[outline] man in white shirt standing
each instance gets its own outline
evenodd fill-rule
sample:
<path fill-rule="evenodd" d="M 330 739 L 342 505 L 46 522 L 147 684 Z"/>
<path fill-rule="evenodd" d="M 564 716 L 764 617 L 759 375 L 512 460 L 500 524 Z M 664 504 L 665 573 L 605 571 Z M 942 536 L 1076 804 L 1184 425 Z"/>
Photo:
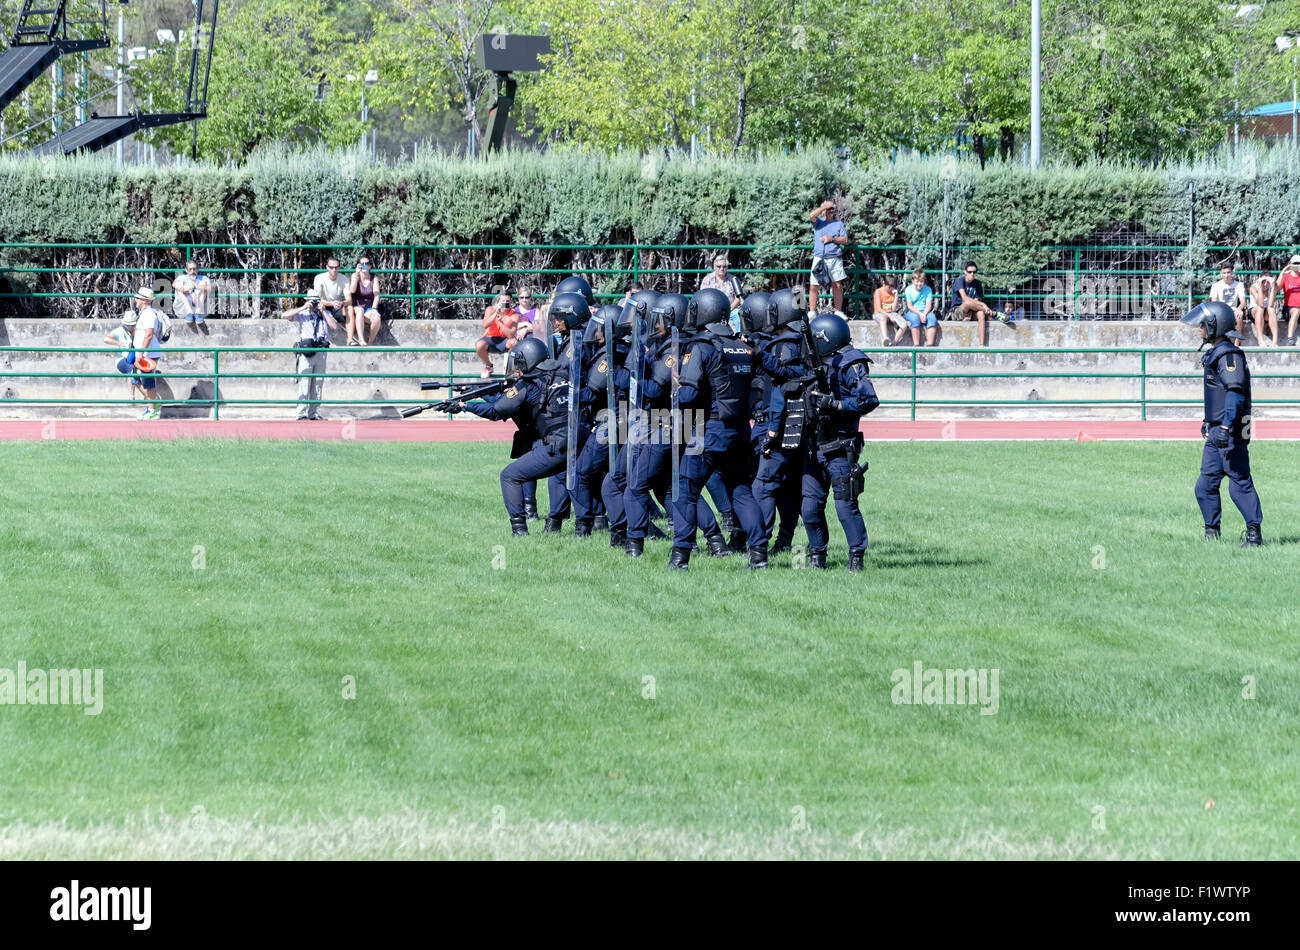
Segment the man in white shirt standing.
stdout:
<path fill-rule="evenodd" d="M 1232 308 L 1236 316 L 1238 328 L 1244 328 L 1244 322 L 1247 294 L 1244 282 L 1236 280 L 1234 266 L 1230 264 L 1220 268 L 1220 279 L 1212 284 L 1209 296 L 1210 300 L 1225 303 Z"/>
<path fill-rule="evenodd" d="M 137 314 L 137 320 L 133 340 L 138 383 L 145 396 L 147 406 L 140 419 L 155 420 L 160 418 L 162 404 L 156 398 L 156 385 L 157 365 L 162 355 L 160 334 L 162 325 L 161 316 L 153 309 L 154 291 L 147 287 L 141 287 L 136 293 L 133 301 Z"/>

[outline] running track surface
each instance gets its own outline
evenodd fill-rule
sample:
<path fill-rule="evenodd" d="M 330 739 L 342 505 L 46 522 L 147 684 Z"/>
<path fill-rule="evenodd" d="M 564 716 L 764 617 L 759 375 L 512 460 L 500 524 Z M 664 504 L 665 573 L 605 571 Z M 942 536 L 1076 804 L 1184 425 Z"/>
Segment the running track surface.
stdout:
<path fill-rule="evenodd" d="M 196 420 L 112 420 L 60 419 L 56 420 L 0 420 L 0 440 L 96 440 L 206 438 L 225 438 L 381 442 L 509 442 L 516 426 L 482 420 L 327 420 L 322 421 Z M 1191 420 L 960 420 L 893 421 L 864 421 L 862 429 L 868 441 L 953 440 L 1060 440 L 1077 441 L 1201 439 L 1199 422 Z M 1300 439 L 1300 419 L 1256 422 L 1253 439 Z"/>

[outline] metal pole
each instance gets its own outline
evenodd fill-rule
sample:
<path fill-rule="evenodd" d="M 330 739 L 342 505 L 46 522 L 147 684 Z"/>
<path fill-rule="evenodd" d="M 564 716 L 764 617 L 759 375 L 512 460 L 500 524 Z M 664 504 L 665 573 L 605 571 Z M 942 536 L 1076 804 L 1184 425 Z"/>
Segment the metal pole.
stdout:
<path fill-rule="evenodd" d="M 117 116 L 125 115 L 124 71 L 125 67 L 125 2 L 119 2 L 118 9 L 118 61 L 116 97 Z M 124 140 L 119 139 L 116 145 L 116 160 L 118 167 L 124 164 Z"/>
<path fill-rule="evenodd" d="M 691 161 L 694 162 L 697 160 L 698 145 L 698 135 L 693 131 L 691 137 L 690 150 L 691 148 Z M 692 88 L 690 100 L 692 111 L 692 119 L 694 122 L 694 112 L 696 105 L 696 97 L 694 88 Z"/>
<path fill-rule="evenodd" d="M 1031 0 L 1031 130 L 1030 165 L 1033 169 L 1041 166 L 1042 131 L 1041 122 L 1041 0 Z"/>
<path fill-rule="evenodd" d="M 1293 66 L 1293 96 L 1292 125 L 1291 144 L 1293 151 L 1297 146 L 1297 94 L 1296 71 L 1296 57 L 1294 54 L 1292 62 Z"/>

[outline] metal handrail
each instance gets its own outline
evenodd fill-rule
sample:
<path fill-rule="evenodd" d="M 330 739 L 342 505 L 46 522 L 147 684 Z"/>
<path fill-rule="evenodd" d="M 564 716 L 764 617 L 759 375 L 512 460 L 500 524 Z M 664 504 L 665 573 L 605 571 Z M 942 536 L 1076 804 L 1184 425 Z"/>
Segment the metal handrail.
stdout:
<path fill-rule="evenodd" d="M 1193 359 L 1199 351 L 1190 347 L 1005 347 L 863 347 L 866 354 L 906 355 L 907 370 L 872 373 L 874 381 L 905 381 L 909 388 L 908 398 L 881 398 L 881 405 L 910 407 L 910 419 L 915 420 L 918 406 L 1136 406 L 1145 421 L 1149 406 L 1200 404 L 1200 398 L 1149 397 L 1146 382 L 1153 379 L 1198 380 L 1203 374 L 1190 366 L 1186 372 L 1153 371 L 1148 368 L 1148 357 L 1154 354 L 1181 354 Z M 317 352 L 348 354 L 446 354 L 446 372 L 432 372 L 423 366 L 414 372 L 352 371 L 313 373 L 222 370 L 222 355 L 297 353 L 296 347 L 218 346 L 181 346 L 164 348 L 164 355 L 203 354 L 211 356 L 212 371 L 192 370 L 165 371 L 154 374 L 156 378 L 212 380 L 212 399 L 197 402 L 212 405 L 213 419 L 220 419 L 220 406 L 275 406 L 298 405 L 300 400 L 228 398 L 221 395 L 221 381 L 237 379 L 421 379 L 435 376 L 452 382 L 478 380 L 479 371 L 456 371 L 455 356 L 473 356 L 475 349 L 463 347 L 407 347 L 375 346 L 362 349 L 323 348 Z M 1137 398 L 1009 399 L 933 399 L 920 397 L 917 386 L 926 380 L 953 379 L 1130 379 L 1140 384 Z M 1133 370 L 1082 370 L 1076 372 L 1046 369 L 1006 370 L 935 368 L 921 364 L 922 356 L 1082 355 L 1138 356 L 1138 366 Z M 0 369 L 0 380 L 24 378 L 127 379 L 127 375 L 113 371 L 57 372 L 23 368 Z M 0 358 L 8 354 L 119 354 L 121 346 L 0 346 Z M 0 397 L 0 404 L 71 405 L 130 405 L 134 399 L 46 397 Z M 417 392 L 401 399 L 322 399 L 309 401 L 317 405 L 386 407 L 413 403 L 421 398 Z M 1254 379 L 1300 379 L 1300 371 L 1289 373 L 1270 370 L 1251 374 Z M 1257 397 L 1251 401 L 1261 405 L 1300 405 L 1300 398 Z M 1298 350 L 1245 347 L 1245 352 L 1296 355 Z M 191 405 L 195 399 L 162 399 L 152 400 L 165 405 Z"/>

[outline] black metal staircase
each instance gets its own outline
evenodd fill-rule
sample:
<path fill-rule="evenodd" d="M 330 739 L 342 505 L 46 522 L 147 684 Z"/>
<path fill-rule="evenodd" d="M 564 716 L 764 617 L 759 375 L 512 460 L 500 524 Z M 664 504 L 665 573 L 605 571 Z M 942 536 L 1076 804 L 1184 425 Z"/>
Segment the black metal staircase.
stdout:
<path fill-rule="evenodd" d="M 68 33 L 67 0 L 24 0 L 9 47 L 0 54 L 0 110 L 13 101 L 62 55 L 109 47 L 105 0 L 99 0 L 100 16 L 98 20 L 73 25 L 97 27 L 96 35 L 86 38 L 69 37 Z"/>

